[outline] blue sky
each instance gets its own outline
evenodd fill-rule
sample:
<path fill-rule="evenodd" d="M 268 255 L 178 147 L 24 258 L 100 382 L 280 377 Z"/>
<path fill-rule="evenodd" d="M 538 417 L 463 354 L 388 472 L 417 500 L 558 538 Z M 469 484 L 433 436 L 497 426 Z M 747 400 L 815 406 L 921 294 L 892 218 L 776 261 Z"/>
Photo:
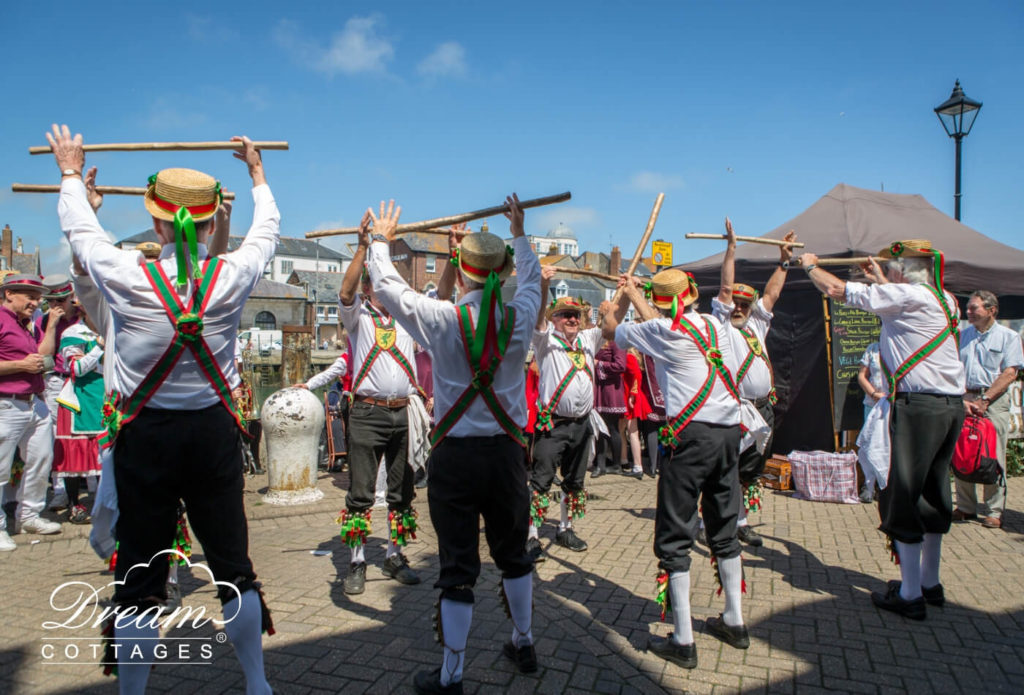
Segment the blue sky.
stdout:
<path fill-rule="evenodd" d="M 726 214 L 741 234 L 762 234 L 801 212 L 838 183 L 922 196 L 952 215 L 954 148 L 931 109 L 948 97 L 956 79 L 985 106 L 964 146 L 963 222 L 1007 244 L 1024 247 L 1024 141 L 1020 125 L 1024 110 L 1024 2 L 748 2 L 744 1 L 481 3 L 433 2 L 178 3 L 2 3 L 5 67 L 0 78 L 5 104 L 0 116 L 0 222 L 44 252 L 44 271 L 63 272 L 55 196 L 12 194 L 9 183 L 54 183 L 59 178 L 51 157 L 27 155 L 53 121 L 67 122 L 89 142 L 228 139 L 233 134 L 291 142 L 291 151 L 265 153 L 267 175 L 282 212 L 283 233 L 294 237 L 319 227 L 355 224 L 366 206 L 388 196 L 403 204 L 405 222 L 495 205 L 512 189 L 529 198 L 572 190 L 572 203 L 527 213 L 527 231 L 540 234 L 561 222 L 573 227 L 585 248 L 605 251 L 615 242 L 631 254 L 659 190 L 667 195 L 654 237 L 675 242 L 675 261 L 697 259 L 722 249 L 719 242 L 683 241 L 685 232 L 720 232 Z M 225 152 L 200 153 L 95 153 L 87 161 L 100 167 L 100 183 L 137 186 L 159 168 L 184 165 L 210 172 L 233 191 L 247 191 L 245 167 Z M 150 223 L 138 198 L 108 196 L 100 220 L 120 238 L 146 229 Z M 248 227 L 252 205 L 244 194 L 234 220 L 236 233 Z"/>

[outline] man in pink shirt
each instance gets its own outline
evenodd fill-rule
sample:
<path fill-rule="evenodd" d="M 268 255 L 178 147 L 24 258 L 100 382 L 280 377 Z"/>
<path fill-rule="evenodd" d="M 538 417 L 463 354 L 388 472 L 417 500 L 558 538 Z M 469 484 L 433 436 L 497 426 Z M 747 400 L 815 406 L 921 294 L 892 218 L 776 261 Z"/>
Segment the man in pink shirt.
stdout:
<path fill-rule="evenodd" d="M 53 353 L 52 331 L 42 334 L 32 321 L 32 315 L 38 307 L 45 288 L 40 277 L 16 274 L 7 277 L 0 286 L 0 486 L 9 480 L 14 455 L 19 447 L 25 466 L 18 492 L 17 522 L 21 531 L 42 534 L 59 533 L 60 525 L 39 517 L 45 503 L 46 488 L 53 452 L 53 430 L 43 395 L 44 387 L 43 373 L 46 367 L 45 355 Z M 6 530 L 6 515 L 0 513 L 0 552 L 17 549 Z"/>

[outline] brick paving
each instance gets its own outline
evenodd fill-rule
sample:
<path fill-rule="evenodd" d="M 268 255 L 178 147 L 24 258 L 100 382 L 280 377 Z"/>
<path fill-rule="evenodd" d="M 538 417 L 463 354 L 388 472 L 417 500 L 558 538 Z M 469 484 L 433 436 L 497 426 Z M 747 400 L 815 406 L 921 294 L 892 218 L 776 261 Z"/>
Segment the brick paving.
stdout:
<path fill-rule="evenodd" d="M 689 672 L 643 651 L 649 634 L 667 635 L 672 626 L 660 622 L 654 596 L 656 562 L 651 551 L 655 481 L 606 476 L 588 484 L 593 495 L 577 532 L 590 543 L 590 551 L 576 554 L 553 545 L 553 526 L 541 530 L 549 559 L 537 567 L 534 630 L 541 669 L 533 676 L 519 675 L 499 651 L 512 630 L 497 600 L 498 572 L 485 558 L 468 649 L 465 684 L 469 693 L 781 693 L 1024 692 L 1024 513 L 1008 509 L 1001 532 L 973 523 L 955 525 L 945 542 L 942 576 L 948 602 L 943 609 L 930 608 L 926 622 L 912 622 L 874 609 L 868 594 L 899 574 L 886 556 L 874 506 L 821 504 L 795 500 L 785 493 L 767 494 L 764 510 L 752 520 L 767 541 L 763 548 L 743 549 L 748 590 L 743 607 L 753 642 L 747 651 L 735 650 L 704 633 L 703 621 L 723 608 L 705 548 L 698 548 L 692 572 L 692 599 L 699 667 Z M 278 634 L 265 638 L 266 671 L 276 693 L 411 693 L 414 671 L 440 663 L 431 628 L 437 570 L 436 544 L 423 494 L 418 504 L 422 529 L 407 555 L 425 582 L 407 588 L 379 574 L 384 552 L 381 512 L 366 556 L 370 564 L 365 594 L 346 597 L 338 580 L 347 572 L 348 552 L 340 543 L 334 519 L 343 502 L 344 475 L 320 474 L 324 501 L 295 509 L 261 504 L 259 490 L 266 476 L 250 479 L 247 492 L 252 556 L 274 616 Z M 93 641 L 91 628 L 43 630 L 43 622 L 59 618 L 50 604 L 51 592 L 64 582 L 79 581 L 100 587 L 113 579 L 86 544 L 87 527 L 65 526 L 61 536 L 17 536 L 18 551 L 0 554 L 0 693 L 115 693 L 115 680 L 101 676 L 98 666 L 58 663 L 67 644 L 80 645 L 84 652 Z M 217 631 L 210 625 L 196 630 L 172 630 L 173 644 L 195 650 L 186 664 L 157 666 L 150 679 L 151 692 L 244 692 L 243 676 L 230 647 L 216 641 Z M 209 580 L 198 570 L 181 573 L 187 604 L 220 614 Z M 1024 478 L 1010 480 L 1010 507 L 1024 499 Z M 43 659 L 46 644 L 57 645 L 57 657 Z M 197 663 L 204 644 L 212 656 L 208 663 Z M 193 560 L 202 561 L 202 547 L 196 542 Z M 314 556 L 313 550 L 331 550 L 330 556 Z"/>

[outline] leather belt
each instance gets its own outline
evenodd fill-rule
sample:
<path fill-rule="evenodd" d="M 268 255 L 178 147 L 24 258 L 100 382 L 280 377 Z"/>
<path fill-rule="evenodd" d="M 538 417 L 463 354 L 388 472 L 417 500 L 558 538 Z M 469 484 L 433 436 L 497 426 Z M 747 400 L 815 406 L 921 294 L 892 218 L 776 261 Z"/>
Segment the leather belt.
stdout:
<path fill-rule="evenodd" d="M 37 396 L 34 394 L 10 394 L 0 393 L 0 398 L 7 398 L 29 402 L 30 402 Z"/>
<path fill-rule="evenodd" d="M 393 398 L 384 398 L 384 399 L 361 395 L 356 395 L 354 400 L 377 406 L 393 409 L 399 409 L 407 406 L 409 402 L 409 397 Z"/>

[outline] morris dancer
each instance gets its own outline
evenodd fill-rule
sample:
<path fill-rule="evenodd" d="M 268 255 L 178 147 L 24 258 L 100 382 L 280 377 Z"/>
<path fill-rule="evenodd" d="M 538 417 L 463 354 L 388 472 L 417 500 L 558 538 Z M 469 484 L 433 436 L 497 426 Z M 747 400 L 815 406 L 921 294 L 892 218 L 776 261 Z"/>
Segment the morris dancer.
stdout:
<path fill-rule="evenodd" d="M 864 271 L 873 285 L 843 281 L 817 265 L 817 256 L 806 252 L 799 260 L 816 288 L 847 305 L 875 313 L 881 319 L 880 350 L 882 367 L 888 381 L 888 398 L 877 406 L 887 418 L 891 444 L 887 482 L 879 495 L 880 530 L 889 537 L 895 560 L 900 566 L 901 580 L 889 581 L 886 593 L 872 592 L 874 605 L 916 620 L 926 619 L 927 605 L 944 605 L 944 592 L 939 578 L 942 536 L 950 530 L 952 512 L 949 467 L 964 418 L 965 370 L 959 358 L 958 310 L 955 298 L 943 289 L 944 255 L 924 240 L 896 241 L 878 254 L 887 260 L 885 273 L 874 261 Z"/>
<path fill-rule="evenodd" d="M 555 540 L 557 544 L 577 552 L 587 551 L 587 543 L 578 537 L 573 528 L 573 520 L 584 517 L 586 504 L 585 475 L 592 432 L 590 417 L 594 404 L 594 357 L 601 344 L 601 330 L 597 327 L 580 330 L 584 306 L 574 298 L 562 297 L 553 302 L 538 317 L 532 345 L 539 368 L 539 410 L 535 428 L 531 477 L 531 525 L 526 549 L 535 563 L 545 560 L 538 536 L 549 506 L 549 492 L 556 473 L 561 477 L 560 523 Z M 558 269 L 549 266 L 542 269 L 541 292 L 546 302 L 549 281 Z"/>
<path fill-rule="evenodd" d="M 248 554 L 248 535 L 242 496 L 244 485 L 240 445 L 241 421 L 229 394 L 239 382 L 233 359 L 237 327 L 245 301 L 273 255 L 279 236 L 279 213 L 264 176 L 260 155 L 248 138 L 233 138 L 243 146 L 234 156 L 246 162 L 254 187 L 255 211 L 251 230 L 237 251 L 209 260 L 205 243 L 220 201 L 220 184 L 207 174 L 187 169 L 166 169 L 151 177 L 144 203 L 164 248 L 158 261 L 140 264 L 138 252 L 116 249 L 99 225 L 81 178 L 85 160 L 81 137 L 55 125 L 48 137 L 63 179 L 58 214 L 75 256 L 109 304 L 118 338 L 113 355 L 112 396 L 104 406 L 104 445 L 113 446 L 119 510 L 116 533 L 119 544 L 114 601 L 121 611 L 116 630 L 107 623 L 108 647 L 119 646 L 116 665 L 110 649 L 104 663 L 117 666 L 121 693 L 143 693 L 158 646 L 158 626 L 152 609 L 166 601 L 167 555 L 173 548 L 178 500 L 184 501 L 216 582 L 226 621 L 224 626 L 245 674 L 248 693 L 270 693 L 263 669 L 261 630 L 273 631 Z M 143 610 L 129 619 L 127 607 Z"/>
<path fill-rule="evenodd" d="M 750 285 L 734 283 L 736 240 L 731 221 L 726 217 L 727 247 L 721 270 L 720 293 L 712 301 L 712 313 L 726 328 L 725 332 L 739 366 L 735 378 L 741 399 L 752 403 L 768 427 L 768 438 L 762 447 L 752 443 L 739 454 L 739 481 L 742 502 L 738 523 L 737 536 L 740 541 L 752 546 L 763 546 L 763 540 L 760 534 L 748 525 L 748 512 L 758 511 L 761 497 L 758 491 L 759 479 L 765 468 L 766 458 L 771 446 L 771 431 L 774 426 L 774 404 L 778 401 L 775 394 L 773 370 L 766 348 L 766 339 L 773 316 L 772 310 L 780 295 L 786 279 L 792 252 L 792 246 L 780 246 L 780 261 L 766 285 L 762 296 Z M 785 241 L 796 242 L 796 235 L 791 230 L 785 237 Z"/>
<path fill-rule="evenodd" d="M 371 519 L 379 463 L 384 456 L 386 465 L 389 539 L 382 574 L 406 585 L 417 585 L 420 580 L 401 551 L 411 538 L 415 538 L 416 515 L 411 503 L 415 497 L 414 476 L 408 458 L 408 405 L 418 392 L 413 340 L 377 298 L 364 265 L 369 239 L 361 233 L 358 247 L 343 279 L 339 293 L 340 315 L 348 334 L 351 347 L 353 380 L 351 389 L 354 400 L 350 408 L 347 431 L 350 484 L 345 507 L 339 517 L 342 539 L 351 548 L 351 566 L 343 584 L 346 595 L 363 594 L 366 574 L 365 543 L 372 530 Z M 368 214 L 363 217 L 361 227 L 367 228 L 371 219 Z"/>
<path fill-rule="evenodd" d="M 368 267 L 378 298 L 435 358 L 433 366 L 436 425 L 431 437 L 434 447 L 428 463 L 429 474 L 428 501 L 439 545 L 440 575 L 435 587 L 441 589 L 437 630 L 444 649 L 442 667 L 415 675 L 416 692 L 462 694 L 462 674 L 473 609 L 473 587 L 479 574 L 479 521 L 482 514 L 491 555 L 502 574 L 501 596 L 513 624 L 512 638 L 502 649 L 523 674 L 538 669 L 532 634 L 532 563 L 525 549 L 529 520 L 524 426 L 527 418 L 523 367 L 540 304 L 539 264 L 523 232 L 523 213 L 514 195 L 507 199 L 513 249 L 493 234 L 481 232 L 464 236 L 457 258 L 459 287 L 463 295 L 456 306 L 416 294 L 391 265 L 387 241 L 394 235 L 401 209 L 382 205 L 375 223 Z M 503 308 L 500 283 L 512 273 L 513 250 L 518 281 L 514 298 Z"/>
<path fill-rule="evenodd" d="M 52 332 L 55 347 L 53 371 L 48 373 L 45 380 L 45 397 L 52 423 L 56 431 L 59 409 L 56 399 L 70 376 L 61 353 L 60 347 L 64 331 L 78 321 L 78 317 L 74 292 L 70 279 L 65 275 L 50 274 L 43 279 L 48 291 L 43 296 L 50 308 L 48 313 L 40 317 L 39 326 L 43 333 Z M 50 510 L 69 508 L 69 496 L 65 486 L 65 479 L 53 473 L 52 478 L 54 494 L 49 505 Z"/>
<path fill-rule="evenodd" d="M 671 611 L 676 628 L 668 639 L 650 638 L 649 651 L 684 668 L 696 668 L 697 658 L 690 614 L 690 553 L 698 526 L 698 501 L 703 495 L 703 510 L 707 525 L 709 543 L 720 583 L 725 592 L 725 609 L 720 616 L 706 619 L 707 630 L 735 648 L 746 649 L 750 641 L 741 610 L 741 593 L 745 590 L 736 527 L 740 505 L 737 466 L 740 431 L 739 397 L 732 378 L 735 362 L 729 341 L 723 337 L 724 325 L 712 316 L 697 313 L 693 307 L 698 292 L 692 277 L 679 270 L 671 269 L 656 273 L 651 282 L 653 309 L 636 287 L 636 281 L 623 275 L 624 294 L 612 313 L 610 302 L 604 309 L 604 336 L 614 338 L 621 348 L 635 347 L 654 359 L 659 381 L 665 388 L 668 419 L 658 438 L 669 453 L 661 459 L 655 522 L 655 554 L 659 559 L 658 600 L 662 605 L 662 616 Z M 645 322 L 620 324 L 630 300 Z"/>

